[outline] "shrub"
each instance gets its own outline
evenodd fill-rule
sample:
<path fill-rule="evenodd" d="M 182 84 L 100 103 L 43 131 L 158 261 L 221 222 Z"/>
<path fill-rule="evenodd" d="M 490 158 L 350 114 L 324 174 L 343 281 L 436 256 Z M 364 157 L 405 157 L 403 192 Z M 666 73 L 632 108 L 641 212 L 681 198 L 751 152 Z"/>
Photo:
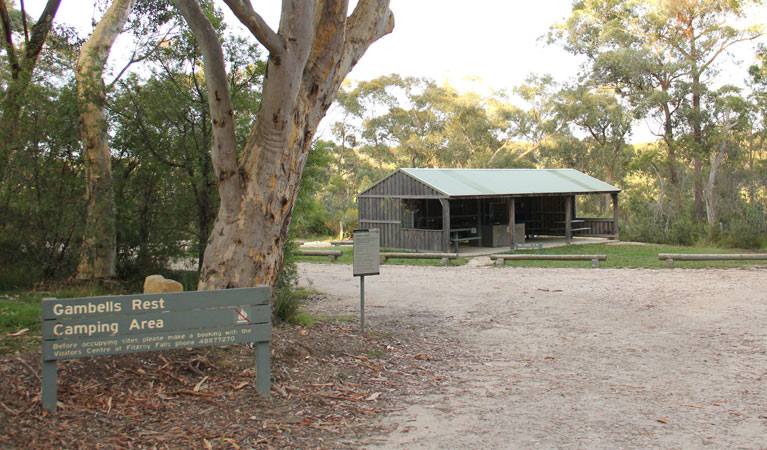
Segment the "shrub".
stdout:
<path fill-rule="evenodd" d="M 298 275 L 296 259 L 296 252 L 298 245 L 291 236 L 286 243 L 284 248 L 283 267 L 278 280 L 273 297 L 273 318 L 278 321 L 289 322 L 293 322 L 299 310 L 302 296 L 295 292 L 298 281 Z"/>

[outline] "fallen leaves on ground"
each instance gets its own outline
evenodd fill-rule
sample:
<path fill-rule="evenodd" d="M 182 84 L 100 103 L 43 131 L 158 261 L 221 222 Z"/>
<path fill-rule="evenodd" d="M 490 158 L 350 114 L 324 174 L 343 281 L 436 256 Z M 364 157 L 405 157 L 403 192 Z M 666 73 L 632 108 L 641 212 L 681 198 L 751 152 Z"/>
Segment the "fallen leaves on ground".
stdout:
<path fill-rule="evenodd" d="M 266 399 L 255 391 L 255 357 L 253 348 L 248 345 L 151 352 L 63 361 L 58 362 L 58 389 L 59 411 L 53 414 L 41 409 L 39 369 L 40 351 L 0 357 L 0 447 L 25 449 L 50 448 L 95 449 L 146 448 L 169 449 L 204 448 L 208 449 L 357 448 L 360 441 L 382 432 L 376 425 L 376 419 L 387 412 L 399 409 L 405 395 L 437 391 L 449 380 L 450 363 L 460 360 L 451 354 L 457 346 L 450 342 L 430 342 L 411 330 L 361 335 L 357 324 L 349 322 L 325 322 L 309 328 L 282 326 L 273 329 L 272 360 L 272 396 Z"/>

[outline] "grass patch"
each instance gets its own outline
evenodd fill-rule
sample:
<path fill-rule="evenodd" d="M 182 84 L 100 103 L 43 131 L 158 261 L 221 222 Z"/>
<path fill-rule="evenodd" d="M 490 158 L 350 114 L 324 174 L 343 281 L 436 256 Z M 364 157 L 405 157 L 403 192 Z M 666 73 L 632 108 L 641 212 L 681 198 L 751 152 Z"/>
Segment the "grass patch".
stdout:
<path fill-rule="evenodd" d="M 38 348 L 40 344 L 41 324 L 41 306 L 40 297 L 2 295 L 0 299 L 0 355 L 16 353 Z M 10 336 L 17 333 L 17 336 Z"/>
<path fill-rule="evenodd" d="M 290 323 L 306 327 L 310 327 L 316 324 L 322 320 L 320 317 L 312 315 L 304 311 L 300 310 L 294 314 Z"/>
<path fill-rule="evenodd" d="M 316 294 L 316 292 L 308 289 L 297 288 L 293 290 L 288 290 L 278 293 L 275 299 L 273 307 L 273 314 L 278 320 L 295 325 L 306 326 L 312 326 L 324 319 L 321 317 L 312 315 L 300 308 L 309 296 Z"/>
<path fill-rule="evenodd" d="M 572 254 L 607 254 L 607 261 L 600 261 L 600 268 L 665 268 L 665 261 L 658 260 L 658 253 L 747 253 L 749 250 L 700 246 L 686 246 L 655 244 L 642 244 L 600 243 L 598 244 L 588 244 L 570 245 L 544 249 L 543 254 L 561 255 Z M 677 261 L 676 268 L 731 268 L 746 267 L 761 264 L 757 261 Z M 586 268 L 591 268 L 591 261 L 507 261 L 505 265 L 521 267 Z M 383 264 L 400 265 L 440 266 L 440 259 L 418 259 L 390 258 Z M 334 263 L 341 264 L 353 264 L 353 251 L 351 247 L 331 247 L 317 248 L 317 250 L 335 250 L 342 249 L 345 253 Z M 325 256 L 297 256 L 297 261 L 325 264 L 332 264 Z M 458 258 L 449 262 L 451 266 L 465 265 L 470 258 Z M 531 250 L 518 250 L 516 254 L 539 254 L 538 249 Z M 382 252 L 391 251 L 382 248 Z"/>

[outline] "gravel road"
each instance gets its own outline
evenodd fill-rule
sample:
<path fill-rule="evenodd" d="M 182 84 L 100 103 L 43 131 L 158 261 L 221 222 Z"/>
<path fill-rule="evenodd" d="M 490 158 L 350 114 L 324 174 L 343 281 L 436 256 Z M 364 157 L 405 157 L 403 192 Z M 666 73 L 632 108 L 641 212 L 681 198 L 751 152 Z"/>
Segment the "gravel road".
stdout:
<path fill-rule="evenodd" d="M 375 329 L 385 329 L 387 323 L 406 323 L 427 333 L 449 334 L 466 348 L 466 363 L 457 365 L 453 379 L 437 391 L 407 397 L 402 409 L 382 418 L 382 427 L 393 430 L 375 440 L 385 449 L 523 449 L 536 448 L 589 449 L 648 448 L 671 449 L 767 449 L 767 273 L 764 268 L 737 270 L 548 269 L 481 266 L 435 267 L 385 265 L 378 276 L 366 277 L 366 319 Z M 299 264 L 302 284 L 327 294 L 319 307 L 334 314 L 357 314 L 359 307 L 359 284 L 349 265 Z"/>

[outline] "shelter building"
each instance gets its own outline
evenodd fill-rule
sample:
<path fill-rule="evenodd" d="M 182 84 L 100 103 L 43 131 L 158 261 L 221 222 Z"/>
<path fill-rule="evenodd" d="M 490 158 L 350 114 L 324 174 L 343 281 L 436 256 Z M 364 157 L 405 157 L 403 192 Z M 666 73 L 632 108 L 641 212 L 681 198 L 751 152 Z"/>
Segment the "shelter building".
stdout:
<path fill-rule="evenodd" d="M 535 236 L 563 236 L 568 244 L 574 236 L 618 238 L 618 188 L 573 169 L 435 169 L 400 168 L 358 195 L 358 220 L 360 229 L 379 228 L 382 248 L 442 252 L 458 249 L 458 245 L 470 245 L 486 247 L 511 247 Z M 576 195 L 608 194 L 612 197 L 613 218 L 581 218 L 576 214 Z"/>

